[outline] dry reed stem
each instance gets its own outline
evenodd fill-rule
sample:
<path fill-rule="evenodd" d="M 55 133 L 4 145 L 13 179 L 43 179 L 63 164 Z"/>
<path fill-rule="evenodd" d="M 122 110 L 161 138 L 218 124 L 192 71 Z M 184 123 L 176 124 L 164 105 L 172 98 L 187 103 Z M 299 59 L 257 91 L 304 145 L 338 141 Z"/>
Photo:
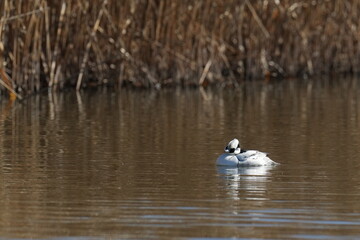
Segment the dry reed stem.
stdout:
<path fill-rule="evenodd" d="M 8 9 L 9 9 L 7 0 L 5 2 L 4 13 L 2 18 L 0 20 L 0 84 L 6 88 L 10 93 L 9 95 L 11 100 L 13 100 L 18 96 L 19 100 L 22 97 L 19 95 L 14 91 L 12 82 L 6 73 L 4 69 L 5 62 L 4 57 L 4 35 L 5 19 L 7 19 L 8 13 Z"/>
<path fill-rule="evenodd" d="M 59 20 L 56 37 L 54 51 L 52 59 L 51 67 L 50 72 L 50 80 L 49 85 L 50 89 L 53 85 L 55 80 L 55 73 L 57 65 L 57 60 L 60 49 L 60 48 L 59 44 L 61 36 L 63 24 L 64 24 L 64 18 L 66 10 L 66 3 L 64 2 L 62 2 Z"/>
<path fill-rule="evenodd" d="M 9 77 L 2 68 L 1 70 L 0 68 L 0 76 L 1 76 L 0 80 L 0 84 L 6 88 L 10 93 L 10 99 L 15 100 L 15 98 L 22 99 L 22 96 L 14 91 L 13 87 L 12 86 L 12 82 Z"/>
<path fill-rule="evenodd" d="M 120 51 L 121 55 L 132 64 L 137 68 L 139 68 L 142 72 L 146 74 L 149 79 L 151 86 L 155 86 L 158 82 L 155 77 L 153 77 L 151 72 L 150 71 L 145 65 L 144 63 L 134 59 L 130 54 L 130 53 L 123 48 L 121 48 Z"/>
<path fill-rule="evenodd" d="M 199 85 L 202 86 L 207 75 L 210 69 L 212 62 L 210 59 L 209 60 L 206 64 L 201 76 L 199 80 Z"/>
<path fill-rule="evenodd" d="M 50 38 L 50 22 L 49 13 L 50 9 L 47 4 L 47 2 L 48 1 L 44 0 L 43 3 L 45 22 L 45 45 L 46 45 L 45 49 L 45 53 L 42 54 L 45 55 L 46 55 L 46 60 L 44 56 L 42 62 L 43 62 L 44 72 L 47 77 L 52 74 L 49 74 L 50 70 L 51 63 L 52 59 L 51 45 Z M 47 79 L 47 82 L 51 82 L 51 80 Z"/>
<path fill-rule="evenodd" d="M 245 2 L 251 12 L 253 16 L 266 38 L 270 38 L 270 34 L 269 33 L 266 29 L 260 18 L 256 12 L 256 11 L 253 7 L 249 1 L 250 0 L 245 0 Z"/>
<path fill-rule="evenodd" d="M 90 37 L 86 46 L 84 57 L 82 62 L 79 75 L 77 81 L 76 90 L 78 91 L 80 90 L 83 77 L 85 68 L 88 61 L 89 53 L 91 46 L 96 34 L 99 28 L 101 19 L 104 12 L 104 9 L 107 3 L 107 0 L 104 0 L 104 1 L 100 10 L 98 16 L 91 32 Z"/>
<path fill-rule="evenodd" d="M 31 11 L 25 13 L 10 17 L 5 18 L 0 20 L 0 22 L 7 22 L 17 20 L 21 18 L 22 18 L 36 14 L 41 13 L 45 10 L 47 10 L 47 8 L 43 9 L 45 8 L 41 8 Z"/>

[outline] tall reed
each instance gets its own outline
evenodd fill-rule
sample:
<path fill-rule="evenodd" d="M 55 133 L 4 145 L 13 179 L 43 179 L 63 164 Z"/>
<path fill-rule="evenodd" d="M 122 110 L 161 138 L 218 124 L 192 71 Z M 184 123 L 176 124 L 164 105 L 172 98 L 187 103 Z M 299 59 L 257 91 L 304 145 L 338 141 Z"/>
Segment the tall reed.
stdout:
<path fill-rule="evenodd" d="M 83 87 L 110 84 L 129 85 L 139 87 L 155 87 L 173 85 L 204 85 L 216 83 L 222 85 L 236 85 L 241 81 L 253 79 L 264 79 L 345 72 L 350 73 L 359 73 L 359 55 L 359 26 L 360 2 L 355 0 L 313 1 L 289 0 L 231 0 L 227 1 L 213 0 L 196 1 L 184 0 L 167 1 L 163 0 L 131 0 L 127 1 L 107 0 L 81 0 L 77 1 L 65 0 L 32 0 L 28 1 L 4 0 L 0 4 L 0 70 L 1 86 L 18 95 L 25 95 L 46 88 L 56 89 L 71 86 L 78 89 Z"/>

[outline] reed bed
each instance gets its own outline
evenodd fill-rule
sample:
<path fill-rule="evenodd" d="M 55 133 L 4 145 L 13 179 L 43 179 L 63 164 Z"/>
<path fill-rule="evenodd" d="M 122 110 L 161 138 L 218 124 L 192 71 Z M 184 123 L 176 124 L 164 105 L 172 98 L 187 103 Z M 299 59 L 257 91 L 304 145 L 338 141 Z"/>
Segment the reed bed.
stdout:
<path fill-rule="evenodd" d="M 0 85 L 15 97 L 39 91 L 48 88 L 56 90 L 69 86 L 78 89 L 106 84 L 110 85 L 144 87 L 181 86 L 205 86 L 212 84 L 237 86 L 241 81 L 256 79 L 273 79 L 336 73 L 358 73 L 360 66 L 359 24 L 360 2 L 356 0 L 317 0 L 311 1 L 289 0 L 232 0 L 227 1 L 213 0 L 196 1 L 184 0 L 130 0 L 126 1 L 108 0 L 60 0 L 32 0 L 28 1 L 12 0 L 3 0 L 0 4 Z"/>

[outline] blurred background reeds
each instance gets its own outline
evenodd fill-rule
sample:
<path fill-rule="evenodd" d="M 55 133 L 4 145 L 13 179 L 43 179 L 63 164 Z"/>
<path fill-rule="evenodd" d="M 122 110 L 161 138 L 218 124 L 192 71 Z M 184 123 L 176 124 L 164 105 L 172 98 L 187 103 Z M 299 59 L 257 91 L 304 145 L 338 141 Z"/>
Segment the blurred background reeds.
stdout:
<path fill-rule="evenodd" d="M 0 5 L 0 84 L 3 92 L 9 92 L 11 96 L 21 96 L 49 88 L 56 90 L 67 86 L 79 89 L 86 87 L 103 85 L 145 87 L 217 85 L 221 86 L 236 85 L 243 81 L 258 79 L 277 79 L 318 75 L 329 75 L 335 73 L 348 73 L 352 74 L 360 72 L 360 49 L 359 38 L 360 0 L 315 0 L 311 1 L 291 0 L 231 0 L 227 1 L 213 0 L 196 1 L 184 0 L 130 0 L 126 1 L 108 0 L 31 0 L 27 1 L 15 0 L 1 0 Z"/>

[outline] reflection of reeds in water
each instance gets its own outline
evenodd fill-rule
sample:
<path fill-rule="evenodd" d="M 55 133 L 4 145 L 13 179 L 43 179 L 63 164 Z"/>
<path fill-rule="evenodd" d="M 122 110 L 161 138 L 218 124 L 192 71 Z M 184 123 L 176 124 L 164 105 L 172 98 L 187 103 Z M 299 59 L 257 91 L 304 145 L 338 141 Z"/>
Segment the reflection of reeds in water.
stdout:
<path fill-rule="evenodd" d="M 137 1 L 117 1 L 111 0 L 99 1 L 75 1 L 65 0 L 59 1 L 39 0 L 27 1 L 5 0 L 0 3 L 0 69 L 10 76 L 8 85 L 3 78 L 1 84 L 11 90 L 15 89 L 19 94 L 25 94 L 49 87 L 56 89 L 69 85 L 77 88 L 105 83 L 145 87 L 165 85 L 206 85 L 210 83 L 233 83 L 252 78 L 267 78 L 337 72 L 358 72 L 359 61 L 358 32 L 358 16 L 360 4 L 355 0 L 335 1 L 248 1 L 157 1 L 153 0 Z"/>

